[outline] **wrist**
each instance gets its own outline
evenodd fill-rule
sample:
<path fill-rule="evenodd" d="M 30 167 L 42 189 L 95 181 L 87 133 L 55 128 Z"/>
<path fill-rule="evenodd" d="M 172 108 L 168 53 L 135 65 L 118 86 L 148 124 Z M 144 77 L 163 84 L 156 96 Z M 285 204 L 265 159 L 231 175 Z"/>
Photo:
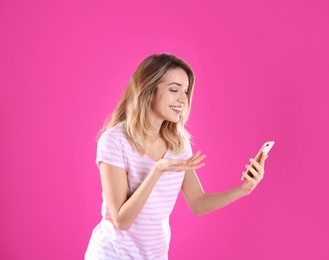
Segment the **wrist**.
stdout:
<path fill-rule="evenodd" d="M 251 192 L 252 191 L 248 190 L 245 189 L 243 184 L 242 184 L 237 187 L 240 195 L 242 197 L 249 195 Z"/>
<path fill-rule="evenodd" d="M 153 168 L 152 170 L 153 174 L 159 177 L 161 177 L 161 176 L 165 171 L 162 169 L 161 164 L 160 166 L 158 161 Z"/>

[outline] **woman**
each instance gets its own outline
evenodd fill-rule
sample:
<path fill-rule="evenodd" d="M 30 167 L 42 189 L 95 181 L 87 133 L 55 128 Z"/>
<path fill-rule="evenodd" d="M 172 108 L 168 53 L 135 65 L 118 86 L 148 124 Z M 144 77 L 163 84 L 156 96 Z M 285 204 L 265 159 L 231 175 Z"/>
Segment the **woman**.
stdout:
<path fill-rule="evenodd" d="M 151 55 L 142 62 L 134 73 L 126 90 L 110 121 L 106 124 L 98 141 L 96 161 L 99 167 L 103 191 L 102 220 L 94 230 L 84 259 L 168 259 L 168 253 L 170 238 L 169 218 L 180 190 L 182 191 L 191 210 L 197 215 L 202 215 L 218 209 L 250 193 L 263 178 L 265 155 L 263 154 L 259 163 L 251 159 L 251 165 L 246 165 L 246 171 L 242 173 L 244 180 L 242 185 L 225 192 L 210 194 L 205 194 L 196 174 L 195 170 L 204 166 L 203 160 L 205 156 L 198 152 L 193 155 L 189 140 L 189 135 L 184 126 L 190 111 L 194 85 L 194 75 L 192 70 L 186 62 L 172 55 L 163 54 L 159 55 Z M 253 178 L 247 174 L 247 169 L 252 172 Z"/>

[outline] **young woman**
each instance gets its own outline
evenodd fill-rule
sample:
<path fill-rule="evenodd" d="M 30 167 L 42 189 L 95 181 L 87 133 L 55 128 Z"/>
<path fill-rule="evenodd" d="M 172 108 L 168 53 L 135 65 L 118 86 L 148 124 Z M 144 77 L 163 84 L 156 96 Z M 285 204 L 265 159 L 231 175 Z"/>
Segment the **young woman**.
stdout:
<path fill-rule="evenodd" d="M 195 170 L 204 166 L 203 159 L 206 157 L 199 152 L 192 154 L 189 138 L 189 134 L 184 127 L 190 111 L 194 85 L 194 75 L 192 70 L 186 62 L 172 55 L 163 54 L 148 56 L 139 66 L 133 75 L 121 100 L 114 112 L 110 121 L 106 124 L 98 141 L 96 162 L 99 167 L 103 191 L 102 220 L 94 229 L 85 255 L 85 260 L 114 259 L 168 259 L 168 253 L 170 238 L 169 217 L 181 189 L 191 210 L 197 215 L 202 215 L 218 209 L 250 193 L 263 178 L 264 170 L 265 154 L 262 155 L 260 163 L 250 158 L 251 165 L 246 165 L 246 171 L 242 173 L 244 181 L 241 185 L 228 191 L 211 194 L 205 194 L 196 174 Z M 247 170 L 252 171 L 253 179 L 247 174 Z"/>

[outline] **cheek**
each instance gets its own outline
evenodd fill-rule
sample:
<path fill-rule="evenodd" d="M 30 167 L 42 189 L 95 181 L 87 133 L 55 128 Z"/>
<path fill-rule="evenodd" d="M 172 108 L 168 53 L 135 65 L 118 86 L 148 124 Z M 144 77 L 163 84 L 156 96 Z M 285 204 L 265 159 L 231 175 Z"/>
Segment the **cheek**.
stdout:
<path fill-rule="evenodd" d="M 169 95 L 165 93 L 160 92 L 158 93 L 157 93 L 156 97 L 155 95 L 154 103 L 159 104 L 161 104 L 170 103 L 173 98 Z"/>
<path fill-rule="evenodd" d="M 151 97 L 150 102 L 150 107 L 153 108 L 154 108 L 159 101 L 159 95 L 156 93 Z"/>
<path fill-rule="evenodd" d="M 156 95 L 151 101 L 150 106 L 151 110 L 154 111 L 158 111 L 161 107 L 162 103 L 162 99 L 160 95 Z"/>
<path fill-rule="evenodd" d="M 158 103 L 156 99 L 155 99 L 151 101 L 150 105 L 150 109 L 154 111 L 157 109 L 157 105 Z"/>

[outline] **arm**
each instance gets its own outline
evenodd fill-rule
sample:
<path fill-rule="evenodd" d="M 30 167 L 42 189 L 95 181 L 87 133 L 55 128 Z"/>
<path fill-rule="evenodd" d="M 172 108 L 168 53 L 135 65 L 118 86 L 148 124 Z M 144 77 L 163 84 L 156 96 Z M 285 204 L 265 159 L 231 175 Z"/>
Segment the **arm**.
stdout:
<path fill-rule="evenodd" d="M 128 196 L 128 182 L 127 175 L 124 169 L 101 162 L 100 166 L 100 171 L 102 187 L 104 192 L 105 199 L 115 226 L 120 229 L 124 230 L 128 230 L 145 204 L 155 185 L 162 173 L 154 167 L 142 183 L 129 199 Z"/>
<path fill-rule="evenodd" d="M 177 172 L 185 170 L 195 170 L 205 165 L 201 162 L 205 156 L 194 155 L 192 160 L 183 160 L 163 159 L 159 160 L 141 184 L 132 195 L 128 198 L 128 184 L 127 175 L 124 169 L 102 162 L 100 164 L 100 171 L 102 187 L 104 192 L 105 199 L 115 226 L 120 229 L 124 230 L 128 230 L 131 226 L 144 206 L 158 180 L 161 176 L 163 172 L 170 171 Z"/>
<path fill-rule="evenodd" d="M 264 166 L 266 158 L 268 158 L 263 153 L 259 163 L 253 159 L 250 159 L 251 165 L 246 165 L 247 170 L 243 172 L 244 183 L 234 188 L 224 192 L 220 192 L 211 194 L 206 194 L 203 190 L 202 186 L 194 170 L 188 171 L 186 172 L 182 188 L 183 193 L 186 200 L 191 210 L 198 216 L 206 214 L 221 208 L 251 193 L 252 191 L 258 184 L 262 180 L 264 173 Z M 254 176 L 252 179 L 247 173 L 246 173 L 249 169 Z"/>

